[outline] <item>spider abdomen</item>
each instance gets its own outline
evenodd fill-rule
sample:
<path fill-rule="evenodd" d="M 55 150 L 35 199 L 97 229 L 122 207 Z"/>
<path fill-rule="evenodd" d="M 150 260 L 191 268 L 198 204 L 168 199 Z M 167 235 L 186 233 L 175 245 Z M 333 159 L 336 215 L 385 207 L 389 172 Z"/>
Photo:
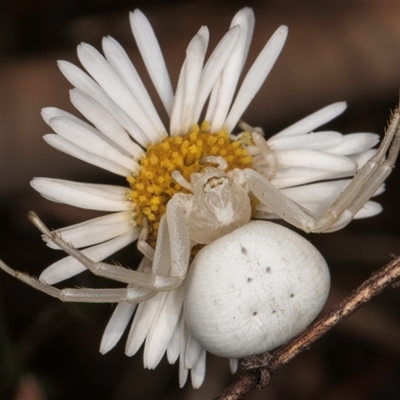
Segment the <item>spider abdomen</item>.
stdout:
<path fill-rule="evenodd" d="M 324 305 L 329 292 L 330 282 L 329 270 L 321 254 L 305 239 L 293 231 L 273 223 L 261 221 L 253 221 L 220 238 L 200 250 L 191 265 L 185 286 L 185 296 L 184 305 L 186 321 L 192 333 L 202 346 L 210 352 L 223 357 L 238 358 L 261 353 L 280 346 L 304 330 L 316 317 Z"/>

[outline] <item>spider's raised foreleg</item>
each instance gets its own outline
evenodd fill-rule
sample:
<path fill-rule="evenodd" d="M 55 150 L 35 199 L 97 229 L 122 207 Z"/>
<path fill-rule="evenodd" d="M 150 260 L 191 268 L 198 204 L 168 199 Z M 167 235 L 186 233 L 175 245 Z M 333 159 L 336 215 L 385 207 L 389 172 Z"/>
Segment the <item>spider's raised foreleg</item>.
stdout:
<path fill-rule="evenodd" d="M 278 163 L 274 152 L 268 144 L 264 138 L 264 134 L 261 128 L 255 128 L 246 123 L 242 122 L 239 125 L 240 127 L 251 134 L 252 140 L 259 151 L 262 158 L 267 165 L 267 169 L 262 173 L 266 178 L 271 181 L 275 177 L 278 166 Z"/>
<path fill-rule="evenodd" d="M 161 260 L 165 257 L 165 252 L 163 251 L 161 246 L 166 247 L 169 243 L 170 253 L 170 276 L 181 279 L 181 282 L 185 278 L 189 264 L 191 245 L 189 227 L 188 221 L 186 216 L 184 203 L 187 203 L 188 200 L 186 195 L 175 194 L 167 205 L 167 210 L 165 215 L 162 219 L 166 220 L 164 229 L 168 231 L 168 241 L 163 246 L 162 243 L 163 237 L 157 237 L 157 244 L 153 264 L 153 271 L 157 272 L 162 262 Z"/>
<path fill-rule="evenodd" d="M 307 232 L 331 232 L 341 229 L 351 221 L 357 213 L 376 192 L 391 172 L 399 153 L 400 145 L 400 117 L 399 110 L 395 110 L 384 138 L 376 153 L 360 170 L 354 177 L 349 184 L 332 204 L 321 216 L 317 217 L 308 210 L 287 197 L 259 173 L 251 169 L 235 172 L 242 175 L 250 191 L 267 207 L 287 222 Z"/>
<path fill-rule="evenodd" d="M 182 282 L 186 274 L 189 263 L 190 251 L 190 237 L 188 223 L 186 215 L 184 211 L 184 205 L 189 201 L 186 195 L 182 195 L 176 194 L 167 204 L 166 214 L 161 218 L 157 235 L 156 247 L 152 259 L 152 275 L 159 277 L 160 281 L 164 277 L 174 279 L 178 282 Z M 169 289 L 160 289 L 164 291 Z"/>
<path fill-rule="evenodd" d="M 375 193 L 382 184 L 387 178 L 393 169 L 400 150 L 400 111 L 398 107 L 394 112 L 388 128 L 382 141 L 375 155 L 360 169 L 337 199 L 325 212 L 318 220 L 313 228 L 312 232 L 330 232 L 338 230 L 344 227 L 352 220 L 354 216 Z"/>
<path fill-rule="evenodd" d="M 241 181 L 244 180 L 248 188 L 254 195 L 257 199 L 277 215 L 292 225 L 309 233 L 308 227 L 313 225 L 318 218 L 313 213 L 292 200 L 283 193 L 277 188 L 265 177 L 253 169 L 246 169 L 242 170 L 234 170 L 235 173 Z"/>
<path fill-rule="evenodd" d="M 76 259 L 95 275 L 107 278 L 112 280 L 134 285 L 153 290 L 171 290 L 179 286 L 181 282 L 181 278 L 166 275 L 164 276 L 157 274 L 127 269 L 121 266 L 102 262 L 95 262 L 65 241 L 55 232 L 50 231 L 35 213 L 30 213 L 29 218 L 40 231 L 68 254 Z"/>
<path fill-rule="evenodd" d="M 0 260 L 0 268 L 12 276 L 33 287 L 34 288 L 60 300 L 66 302 L 104 303 L 115 303 L 124 302 L 135 303 L 147 300 L 154 296 L 156 292 L 146 288 L 130 285 L 126 288 L 101 289 L 81 288 L 68 288 L 60 289 L 42 282 L 35 278 L 25 273 L 13 269 Z"/>

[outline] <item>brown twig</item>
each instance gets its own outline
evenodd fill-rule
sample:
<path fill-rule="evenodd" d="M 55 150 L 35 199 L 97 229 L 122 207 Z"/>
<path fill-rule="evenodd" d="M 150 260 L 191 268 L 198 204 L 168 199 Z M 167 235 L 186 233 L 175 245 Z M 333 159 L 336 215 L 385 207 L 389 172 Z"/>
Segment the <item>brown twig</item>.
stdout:
<path fill-rule="evenodd" d="M 376 272 L 368 279 L 356 289 L 346 298 L 335 306 L 331 311 L 308 327 L 304 332 L 283 346 L 269 353 L 266 353 L 260 356 L 253 356 L 245 358 L 241 365 L 246 371 L 237 381 L 227 388 L 214 400 L 232 400 L 239 399 L 257 387 L 261 388 L 268 384 L 270 376 L 285 365 L 300 353 L 308 348 L 321 337 L 345 318 L 350 315 L 367 302 L 387 288 L 392 287 L 398 287 L 398 283 L 400 278 L 400 257 L 398 257 L 387 265 Z"/>

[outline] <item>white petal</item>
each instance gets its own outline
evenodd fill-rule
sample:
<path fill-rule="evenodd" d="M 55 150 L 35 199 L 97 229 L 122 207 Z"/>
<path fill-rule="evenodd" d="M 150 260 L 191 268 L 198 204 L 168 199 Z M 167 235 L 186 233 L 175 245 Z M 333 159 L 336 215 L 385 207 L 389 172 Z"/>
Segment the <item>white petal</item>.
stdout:
<path fill-rule="evenodd" d="M 76 275 L 86 270 L 86 267 L 74 258 L 70 256 L 68 256 L 52 264 L 43 271 L 40 276 L 39 279 L 50 285 L 60 282 Z M 113 239 L 95 246 L 93 246 L 85 249 L 81 252 L 97 263 L 98 262 L 103 260 L 136 240 L 137 240 L 137 232 L 131 231 Z"/>
<path fill-rule="evenodd" d="M 379 141 L 379 135 L 371 133 L 355 133 L 343 135 L 344 139 L 343 143 L 326 148 L 323 150 L 332 154 L 349 155 L 358 153 L 363 152 L 375 146 Z"/>
<path fill-rule="evenodd" d="M 229 364 L 231 373 L 233 374 L 237 372 L 239 361 L 238 359 L 231 359 L 233 358 L 229 359 Z"/>
<path fill-rule="evenodd" d="M 174 364 L 178 358 L 180 353 L 180 346 L 181 340 L 183 340 L 181 337 L 181 330 L 179 320 L 178 323 L 175 327 L 174 331 L 170 340 L 167 347 L 167 357 L 168 361 L 170 364 Z"/>
<path fill-rule="evenodd" d="M 377 150 L 375 149 L 371 149 L 357 154 L 351 155 L 348 157 L 350 158 L 357 163 L 357 168 L 358 170 L 363 167 L 366 163 L 368 161 L 376 154 Z"/>
<path fill-rule="evenodd" d="M 70 113 L 66 111 L 60 109 L 56 107 L 46 107 L 41 110 L 42 119 L 43 118 L 46 123 L 50 126 L 51 126 L 50 121 L 51 119 L 60 117 L 63 118 L 67 119 L 84 128 L 94 133 L 98 132 L 94 127 Z"/>
<path fill-rule="evenodd" d="M 280 168 L 291 167 L 307 168 L 312 169 L 328 170 L 334 172 L 344 171 L 343 172 L 355 173 L 356 169 L 356 165 L 354 161 L 346 157 L 337 155 L 333 155 L 312 150 L 299 149 L 297 150 L 290 150 L 276 151 L 275 154 L 278 164 Z"/>
<path fill-rule="evenodd" d="M 202 27 L 189 44 L 186 53 L 186 58 L 180 76 L 174 106 L 172 111 L 171 120 L 170 132 L 172 136 L 185 133 L 189 131 L 192 118 L 193 110 L 197 94 L 206 51 L 208 42 L 208 28 Z"/>
<path fill-rule="evenodd" d="M 251 42 L 255 24 L 255 18 L 254 13 L 252 8 L 248 7 L 244 7 L 236 13 L 231 22 L 230 27 L 231 28 L 238 25 L 243 29 L 244 25 L 247 32 L 245 39 L 245 42 L 243 55 L 241 68 L 243 68 L 247 58 Z"/>
<path fill-rule="evenodd" d="M 354 215 L 353 219 L 361 219 L 374 216 L 380 213 L 383 209 L 381 205 L 373 201 L 369 201 Z M 257 219 L 269 220 L 280 219 L 280 217 L 278 216 L 269 209 L 263 205 L 257 204 L 254 217 Z M 304 204 L 303 206 L 310 211 L 316 215 L 321 216 L 324 212 L 331 204 L 329 203 L 311 203 L 309 204 Z"/>
<path fill-rule="evenodd" d="M 368 201 L 355 215 L 353 219 L 360 219 L 374 216 L 380 213 L 383 209 L 383 207 L 378 203 L 372 201 Z"/>
<path fill-rule="evenodd" d="M 140 77 L 125 51 L 117 41 L 110 37 L 105 37 L 102 42 L 103 46 L 103 50 L 107 60 L 141 106 L 157 132 L 162 133 L 165 138 L 166 134 L 166 130 Z"/>
<path fill-rule="evenodd" d="M 204 380 L 206 371 L 206 351 L 207 350 L 203 349 L 197 361 L 191 370 L 191 379 L 192 385 L 194 389 L 198 389 L 202 384 Z"/>
<path fill-rule="evenodd" d="M 333 146 L 340 144 L 344 141 L 344 136 L 338 132 L 330 131 L 322 131 L 320 132 L 315 132 L 311 133 L 292 136 L 274 137 L 267 140 L 268 145 L 275 151 L 281 150 L 302 149 L 306 149 L 319 150 L 324 151 L 330 153 L 330 151 L 324 150 L 328 147 Z"/>
<path fill-rule="evenodd" d="M 295 135 L 308 133 L 337 117 L 339 115 L 343 113 L 347 106 L 346 102 L 337 102 L 321 109 L 308 116 L 292 125 L 286 128 L 273 136 L 273 138 L 278 137 Z"/>
<path fill-rule="evenodd" d="M 209 104 L 206 115 L 206 120 L 210 122 L 211 126 L 211 131 L 215 132 L 223 127 L 237 86 L 237 83 L 247 56 L 250 41 L 252 37 L 254 26 L 254 15 L 250 8 L 246 8 L 241 10 L 237 13 L 232 21 L 231 26 L 239 25 L 241 30 L 239 38 L 218 81 L 213 90 L 213 94 L 217 96 L 218 102 Z M 211 106 L 216 108 L 211 109 Z"/>
<path fill-rule="evenodd" d="M 140 348 L 147 336 L 153 322 L 158 317 L 166 298 L 166 292 L 159 292 L 156 296 L 145 302 L 139 304 L 131 327 L 129 333 L 125 349 L 125 354 L 128 356 L 133 356 Z"/>
<path fill-rule="evenodd" d="M 50 119 L 50 125 L 54 130 L 58 134 L 82 149 L 103 158 L 120 165 L 127 169 L 129 171 L 134 172 L 139 169 L 138 163 L 131 158 L 124 155 L 114 147 L 111 146 L 96 133 L 68 119 L 61 117 L 58 117 Z"/>
<path fill-rule="evenodd" d="M 318 202 L 331 204 L 336 200 L 344 189 L 351 181 L 351 179 L 344 179 L 340 180 L 324 182 L 320 182 L 312 184 L 289 188 L 281 189 L 281 192 L 298 203 L 303 204 L 318 203 Z M 374 196 L 381 194 L 384 190 L 384 186 L 380 186 Z"/>
<path fill-rule="evenodd" d="M 80 61 L 85 68 L 89 73 L 105 91 L 113 101 L 127 113 L 147 136 L 149 142 L 156 142 L 162 140 L 164 136 L 159 134 L 156 130 L 140 105 L 105 59 L 95 48 L 88 44 L 83 43 L 78 46 L 77 54 Z"/>
<path fill-rule="evenodd" d="M 183 363 L 180 357 L 179 364 L 179 387 L 182 388 L 183 388 L 187 380 L 189 370 L 183 365 Z"/>
<path fill-rule="evenodd" d="M 186 72 L 186 59 L 181 68 L 178 81 L 177 88 L 175 94 L 175 99 L 174 104 L 171 115 L 170 122 L 170 130 L 171 136 L 176 136 L 180 134 L 181 115 L 183 106 L 184 98 L 184 84 Z"/>
<path fill-rule="evenodd" d="M 180 341 L 180 346 L 179 369 L 179 385 L 181 389 L 185 384 L 187 379 L 188 373 L 188 368 L 186 368 L 185 363 L 185 355 L 189 333 L 182 312 L 181 317 L 179 323 L 181 332 L 180 335 L 181 340 Z"/>
<path fill-rule="evenodd" d="M 132 157 L 122 154 L 119 147 L 112 141 L 96 129 L 92 127 L 88 128 L 80 123 L 69 118 L 59 117 L 50 118 L 49 124 L 56 133 L 85 150 L 114 162 L 123 166 L 129 170 L 137 170 L 139 167 L 138 163 L 132 159 Z"/>
<path fill-rule="evenodd" d="M 93 184 L 82 183 L 50 178 L 34 178 L 31 182 L 31 186 L 36 190 L 44 197 L 52 201 L 59 202 L 82 208 L 103 211 L 123 211 L 132 209 L 133 205 L 131 201 L 126 200 L 128 191 L 126 188 L 117 186 Z"/>
<path fill-rule="evenodd" d="M 336 172 L 323 169 L 324 170 L 316 169 L 303 168 L 297 167 L 291 168 L 282 168 L 278 169 L 276 175 L 271 182 L 278 188 L 284 188 L 288 187 L 301 185 L 318 181 L 330 179 L 334 179 L 346 177 L 354 175 L 355 170 L 350 172 L 348 171 Z"/>
<path fill-rule="evenodd" d="M 202 347 L 197 341 L 194 337 L 194 336 L 190 334 L 188 340 L 185 355 L 185 364 L 186 368 L 191 369 L 196 363 L 200 356 L 203 349 Z"/>
<path fill-rule="evenodd" d="M 80 248 L 103 242 L 126 233 L 132 230 L 138 237 L 141 227 L 133 227 L 134 222 L 132 212 L 123 212 L 109 214 L 73 225 L 59 229 L 54 231 L 63 238 L 63 240 L 69 243 L 76 248 Z M 50 248 L 59 249 L 47 236 L 43 236 L 43 239 Z"/>
<path fill-rule="evenodd" d="M 111 350 L 118 342 L 123 334 L 136 308 L 137 304 L 128 303 L 122 302 L 117 305 L 106 327 L 101 340 L 100 349 L 100 353 L 104 354 Z"/>
<path fill-rule="evenodd" d="M 148 138 L 145 134 L 127 113 L 120 108 L 91 77 L 81 70 L 81 69 L 70 63 L 65 61 L 58 61 L 58 65 L 61 71 L 64 75 L 75 87 L 94 99 L 104 107 L 119 123 L 131 136 L 136 142 L 145 147 L 149 143 Z"/>
<path fill-rule="evenodd" d="M 321 182 L 289 188 L 281 189 L 281 192 L 293 200 L 300 204 L 309 203 L 314 201 L 319 202 L 331 203 L 336 199 L 351 180 L 347 179 L 345 180 L 341 180 L 325 182 Z"/>
<path fill-rule="evenodd" d="M 209 122 L 210 121 L 211 121 L 213 117 L 219 101 L 219 89 L 221 85 L 222 76 L 222 72 L 218 77 L 212 89 L 208 103 L 204 120 Z M 229 63 L 229 58 L 228 61 Z"/>
<path fill-rule="evenodd" d="M 186 57 L 180 72 L 170 123 L 170 130 L 171 136 L 175 136 L 187 133 L 191 127 L 191 121 L 194 104 L 196 100 L 198 88 L 206 50 L 208 45 L 209 33 L 207 27 L 202 27 L 189 44 L 186 53 Z"/>
<path fill-rule="evenodd" d="M 144 152 L 140 146 L 130 139 L 130 137 L 124 129 L 106 109 L 95 100 L 83 92 L 77 89 L 70 90 L 70 98 L 73 105 L 101 132 L 112 141 L 118 145 L 118 146 L 136 159 L 139 159 L 144 156 Z"/>
<path fill-rule="evenodd" d="M 43 136 L 43 139 L 51 146 L 62 152 L 63 152 L 87 163 L 101 168 L 108 171 L 121 176 L 125 177 L 129 176 L 133 172 L 128 169 L 109 160 L 98 156 L 85 150 L 71 142 L 56 134 L 48 134 Z"/>
<path fill-rule="evenodd" d="M 147 336 L 144 351 L 144 364 L 150 369 L 154 369 L 161 360 L 167 348 L 169 342 L 177 325 L 182 308 L 183 302 L 184 287 L 182 284 L 180 287 L 167 293 L 165 302 L 161 311 L 157 319 L 153 323 Z"/>
<path fill-rule="evenodd" d="M 113 348 L 120 339 L 126 328 L 136 308 L 137 303 L 129 303 L 123 302 L 118 304 L 104 331 L 100 347 L 100 352 L 104 354 Z M 137 286 L 135 291 L 139 294 L 145 294 L 149 295 L 148 300 L 154 295 L 150 289 L 142 288 Z M 137 269 L 139 271 L 143 271 L 147 259 L 143 259 Z M 128 285 L 127 290 L 132 290 L 135 288 L 131 285 Z"/>
<path fill-rule="evenodd" d="M 227 32 L 218 44 L 209 58 L 202 72 L 192 118 L 191 124 L 195 124 L 199 122 L 200 116 L 205 103 L 222 70 L 225 66 L 232 51 L 237 42 L 240 32 L 239 26 L 234 26 Z"/>
<path fill-rule="evenodd" d="M 148 20 L 141 11 L 136 9 L 134 12 L 130 13 L 130 18 L 131 28 L 145 65 L 154 85 L 169 116 L 171 116 L 174 98 L 171 82 L 159 44 L 152 28 Z"/>
<path fill-rule="evenodd" d="M 281 26 L 274 34 L 265 46 L 248 72 L 242 84 L 235 100 L 225 122 L 225 126 L 229 133 L 232 131 L 248 106 L 264 82 L 276 61 L 283 47 L 286 40 L 288 29 L 286 26 Z"/>

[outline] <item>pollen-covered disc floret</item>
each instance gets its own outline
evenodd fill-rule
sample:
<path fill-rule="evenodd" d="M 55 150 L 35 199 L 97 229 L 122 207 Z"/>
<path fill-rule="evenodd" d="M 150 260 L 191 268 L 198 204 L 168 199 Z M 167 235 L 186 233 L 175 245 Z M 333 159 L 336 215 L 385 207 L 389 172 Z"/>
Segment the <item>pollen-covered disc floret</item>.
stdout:
<path fill-rule="evenodd" d="M 205 122 L 200 126 L 195 124 L 191 131 L 182 136 L 167 137 L 163 141 L 148 148 L 146 155 L 141 161 L 141 171 L 135 176 L 129 176 L 128 179 L 131 189 L 129 194 L 131 199 L 136 205 L 136 221 L 138 225 L 142 225 L 144 216 L 149 222 L 149 238 L 152 243 L 156 239 L 160 219 L 165 212 L 167 203 L 176 192 L 188 193 L 187 189 L 175 182 L 171 175 L 173 171 L 178 170 L 189 183 L 192 172 L 199 172 L 203 166 L 200 160 L 207 156 L 222 156 L 228 163 L 227 171 L 236 168 L 242 169 L 250 166 L 252 159 L 247 150 L 239 141 L 232 140 L 228 132 L 223 129 L 211 134 L 209 124 Z"/>

